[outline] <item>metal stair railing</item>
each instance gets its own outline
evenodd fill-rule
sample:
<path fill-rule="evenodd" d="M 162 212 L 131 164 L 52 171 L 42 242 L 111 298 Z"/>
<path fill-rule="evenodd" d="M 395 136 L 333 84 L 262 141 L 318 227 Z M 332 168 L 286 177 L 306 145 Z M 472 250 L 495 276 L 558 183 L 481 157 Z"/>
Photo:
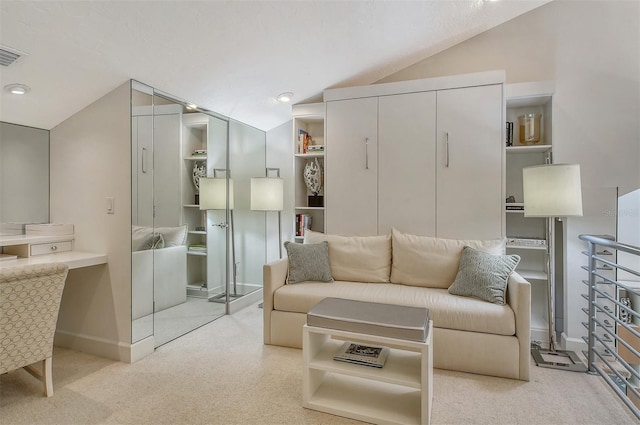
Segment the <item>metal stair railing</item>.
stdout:
<path fill-rule="evenodd" d="M 588 294 L 581 295 L 588 300 L 588 308 L 582 309 L 588 316 L 588 322 L 582 322 L 588 330 L 588 336 L 583 338 L 589 347 L 584 353 L 588 361 L 588 373 L 601 375 L 607 383 L 639 420 L 640 410 L 636 403 L 640 402 L 640 353 L 632 344 L 619 336 L 619 331 L 622 327 L 634 339 L 640 342 L 640 326 L 631 324 L 629 320 L 621 320 L 621 314 L 640 324 L 640 306 L 630 306 L 620 301 L 619 292 L 624 289 L 628 294 L 640 295 L 640 269 L 631 268 L 604 257 L 612 255 L 612 251 L 624 252 L 640 258 L 640 247 L 616 242 L 611 236 L 579 235 L 580 239 L 588 243 L 588 250 L 582 253 L 588 257 L 588 265 L 581 267 L 588 272 L 589 278 L 583 281 L 589 288 Z M 619 270 L 630 274 L 636 285 L 607 276 L 603 271 L 613 271 L 612 275 L 617 276 Z M 605 303 L 615 306 L 616 311 L 612 311 Z M 629 356 L 638 360 L 630 364 Z M 622 347 L 625 354 L 621 355 L 619 351 Z M 614 291 L 604 289 L 604 287 L 613 288 Z"/>

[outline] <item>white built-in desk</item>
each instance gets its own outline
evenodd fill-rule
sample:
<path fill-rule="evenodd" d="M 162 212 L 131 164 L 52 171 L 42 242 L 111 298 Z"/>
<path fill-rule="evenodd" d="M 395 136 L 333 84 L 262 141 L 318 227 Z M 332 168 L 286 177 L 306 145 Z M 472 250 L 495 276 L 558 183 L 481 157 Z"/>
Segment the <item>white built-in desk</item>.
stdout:
<path fill-rule="evenodd" d="M 105 254 L 76 251 L 73 250 L 74 235 L 44 236 L 18 235 L 14 236 L 0 236 L 0 245 L 4 254 L 8 254 L 17 255 L 18 259 L 10 260 L 0 261 L 0 268 L 7 268 L 26 265 L 52 263 L 57 262 L 66 263 L 70 269 L 85 267 L 107 263 L 107 255 Z"/>

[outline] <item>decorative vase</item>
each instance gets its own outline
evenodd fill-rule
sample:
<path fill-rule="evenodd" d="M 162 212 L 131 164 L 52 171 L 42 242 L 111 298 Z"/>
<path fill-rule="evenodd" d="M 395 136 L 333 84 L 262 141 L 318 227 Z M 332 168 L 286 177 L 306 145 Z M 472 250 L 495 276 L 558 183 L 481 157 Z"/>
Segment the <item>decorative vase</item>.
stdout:
<path fill-rule="evenodd" d="M 322 188 L 322 168 L 317 158 L 313 161 L 309 161 L 305 164 L 303 175 L 305 183 L 310 192 L 312 192 L 314 196 L 317 196 L 320 192 Z"/>
<path fill-rule="evenodd" d="M 194 166 L 192 172 L 192 180 L 195 190 L 195 204 L 199 204 L 199 185 L 200 179 L 206 177 L 206 163 L 203 161 L 195 161 Z"/>
<path fill-rule="evenodd" d="M 318 196 L 322 188 L 322 183 L 323 171 L 320 163 L 317 158 L 315 160 L 307 162 L 305 165 L 303 175 L 306 186 L 313 195 L 308 196 L 308 207 L 323 207 L 323 196 Z"/>

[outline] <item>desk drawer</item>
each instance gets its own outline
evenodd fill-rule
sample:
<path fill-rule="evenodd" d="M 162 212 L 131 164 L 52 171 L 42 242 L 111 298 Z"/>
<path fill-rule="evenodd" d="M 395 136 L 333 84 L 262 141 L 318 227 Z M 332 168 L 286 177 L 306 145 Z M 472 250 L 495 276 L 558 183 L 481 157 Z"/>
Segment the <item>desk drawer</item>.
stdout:
<path fill-rule="evenodd" d="M 72 250 L 72 241 L 59 241 L 61 242 L 56 242 L 40 244 L 34 244 L 30 246 L 30 255 L 34 256 L 59 252 L 70 251 Z"/>

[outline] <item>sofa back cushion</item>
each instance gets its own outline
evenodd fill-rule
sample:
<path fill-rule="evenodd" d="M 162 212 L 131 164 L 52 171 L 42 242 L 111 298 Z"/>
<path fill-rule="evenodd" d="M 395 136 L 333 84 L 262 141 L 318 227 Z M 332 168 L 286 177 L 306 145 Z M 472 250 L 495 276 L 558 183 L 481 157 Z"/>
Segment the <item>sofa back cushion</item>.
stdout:
<path fill-rule="evenodd" d="M 459 262 L 464 246 L 469 246 L 477 250 L 497 255 L 504 255 L 506 239 L 480 240 L 457 240 L 405 234 L 393 229 L 392 236 L 393 263 L 391 272 L 390 281 L 394 283 L 416 286 L 439 288 L 448 288 L 455 280 L 459 267 Z"/>
<path fill-rule="evenodd" d="M 304 244 L 326 241 L 329 243 L 329 262 L 333 279 L 340 281 L 365 282 L 380 283 L 389 282 L 391 270 L 391 235 L 375 236 L 351 236 L 329 235 L 305 229 Z"/>

